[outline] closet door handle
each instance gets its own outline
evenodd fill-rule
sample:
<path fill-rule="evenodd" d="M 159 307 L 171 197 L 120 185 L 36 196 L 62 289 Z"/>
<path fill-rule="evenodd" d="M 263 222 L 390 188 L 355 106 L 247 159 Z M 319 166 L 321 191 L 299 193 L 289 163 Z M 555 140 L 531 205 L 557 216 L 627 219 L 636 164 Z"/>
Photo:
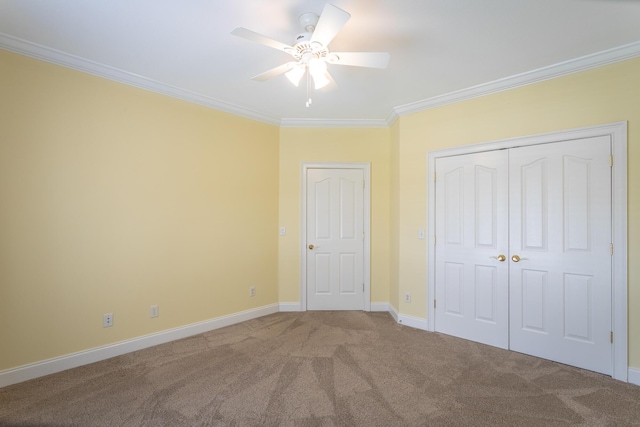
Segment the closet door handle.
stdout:
<path fill-rule="evenodd" d="M 511 258 L 513 262 L 518 262 L 522 260 L 527 260 L 527 258 L 522 258 L 518 255 L 513 255 Z"/>
<path fill-rule="evenodd" d="M 501 262 L 504 262 L 506 260 L 506 256 L 502 254 L 501 254 L 497 256 L 491 256 L 488 258 L 496 259 Z"/>

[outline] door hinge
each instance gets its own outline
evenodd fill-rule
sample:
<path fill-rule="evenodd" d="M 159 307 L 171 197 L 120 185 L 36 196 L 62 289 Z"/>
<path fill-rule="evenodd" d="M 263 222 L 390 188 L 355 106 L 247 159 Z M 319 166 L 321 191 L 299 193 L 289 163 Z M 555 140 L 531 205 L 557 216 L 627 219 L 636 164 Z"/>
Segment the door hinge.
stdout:
<path fill-rule="evenodd" d="M 610 167 L 614 166 L 613 165 L 613 155 L 610 155 Z"/>
<path fill-rule="evenodd" d="M 434 236 L 434 244 L 435 246 L 437 242 L 437 238 L 435 234 Z"/>
<path fill-rule="evenodd" d="M 610 243 L 610 255 L 613 255 L 614 252 L 613 243 Z"/>
<path fill-rule="evenodd" d="M 434 182 L 436 182 L 436 174 L 434 171 Z"/>
<path fill-rule="evenodd" d="M 436 307 L 436 301 L 434 298 L 434 310 Z"/>
<path fill-rule="evenodd" d="M 614 334 L 612 330 L 610 333 L 610 342 L 613 343 L 614 341 Z"/>
<path fill-rule="evenodd" d="M 362 290 L 364 293 L 365 289 L 365 285 L 363 282 L 362 286 Z"/>
<path fill-rule="evenodd" d="M 363 179 L 363 190 L 365 187 L 365 182 Z"/>

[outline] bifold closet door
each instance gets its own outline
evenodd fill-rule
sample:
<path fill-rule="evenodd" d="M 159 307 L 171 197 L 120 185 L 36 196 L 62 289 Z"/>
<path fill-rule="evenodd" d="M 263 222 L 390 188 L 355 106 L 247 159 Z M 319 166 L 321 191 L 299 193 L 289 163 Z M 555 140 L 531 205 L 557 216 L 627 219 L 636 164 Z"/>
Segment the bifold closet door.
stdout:
<path fill-rule="evenodd" d="M 510 271 L 510 349 L 607 374 L 612 373 L 611 320 L 611 187 L 610 144 L 608 136 L 509 149 Z"/>

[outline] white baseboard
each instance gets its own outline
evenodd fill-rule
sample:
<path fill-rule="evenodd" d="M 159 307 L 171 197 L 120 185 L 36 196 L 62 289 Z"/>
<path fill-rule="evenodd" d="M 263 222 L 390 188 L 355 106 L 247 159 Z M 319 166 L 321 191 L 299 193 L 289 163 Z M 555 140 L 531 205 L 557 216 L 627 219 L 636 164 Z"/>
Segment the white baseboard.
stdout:
<path fill-rule="evenodd" d="M 428 323 L 427 319 L 420 318 L 406 315 L 399 314 L 397 318 L 397 322 L 406 326 L 412 327 L 418 329 L 428 331 Z"/>
<path fill-rule="evenodd" d="M 278 312 L 290 312 L 301 311 L 299 303 L 279 303 L 261 307 L 184 326 L 167 330 L 112 344 L 42 361 L 6 370 L 0 372 L 0 388 L 32 379 L 103 360 L 124 354 L 224 327 Z M 428 319 L 399 314 L 396 308 L 388 303 L 371 303 L 371 311 L 382 312 L 388 311 L 399 324 L 428 331 Z M 628 382 L 640 386 L 640 368 L 628 368 Z"/>
<path fill-rule="evenodd" d="M 389 307 L 389 303 L 383 302 L 371 302 L 370 307 L 370 311 L 373 312 L 388 312 L 390 311 Z"/>
<path fill-rule="evenodd" d="M 300 303 L 296 302 L 281 302 L 277 305 L 279 306 L 279 311 L 282 312 L 297 312 L 302 311 Z"/>
<path fill-rule="evenodd" d="M 399 314 L 397 310 L 393 305 L 389 304 L 389 312 L 396 321 L 397 323 L 414 328 L 428 331 L 428 323 L 427 319 L 420 318 L 412 316 L 407 315 Z"/>
<path fill-rule="evenodd" d="M 640 369 L 636 368 L 630 368 L 632 367 L 628 368 L 628 382 L 640 386 Z"/>
<path fill-rule="evenodd" d="M 300 303 L 296 302 L 280 302 L 279 305 L 279 312 L 297 312 L 302 311 Z M 389 304 L 385 302 L 372 302 L 370 306 L 370 312 L 389 312 Z"/>
<path fill-rule="evenodd" d="M 391 304 L 389 304 L 389 312 L 392 316 L 397 323 L 398 321 L 398 310 Z"/>
<path fill-rule="evenodd" d="M 279 304 L 272 304 L 265 306 L 208 320 L 139 337 L 83 351 L 30 364 L 6 370 L 0 372 L 0 387 L 3 387 L 54 373 L 92 363 L 157 345 L 217 329 L 278 312 Z"/>

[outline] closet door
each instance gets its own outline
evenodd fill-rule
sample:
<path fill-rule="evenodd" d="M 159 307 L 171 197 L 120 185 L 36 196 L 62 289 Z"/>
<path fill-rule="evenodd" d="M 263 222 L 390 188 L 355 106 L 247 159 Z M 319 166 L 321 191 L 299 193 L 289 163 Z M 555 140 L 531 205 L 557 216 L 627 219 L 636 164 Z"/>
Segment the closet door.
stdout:
<path fill-rule="evenodd" d="M 510 291 L 510 349 L 606 374 L 612 373 L 612 347 L 610 342 L 611 320 L 611 177 L 609 136 L 509 149 L 509 189 L 510 233 L 509 273 Z"/>
<path fill-rule="evenodd" d="M 436 159 L 436 172 L 436 286 L 435 331 L 499 347 L 508 348 L 508 272 L 509 262 L 505 261 L 508 253 L 508 222 L 507 151 L 503 150 Z"/>

